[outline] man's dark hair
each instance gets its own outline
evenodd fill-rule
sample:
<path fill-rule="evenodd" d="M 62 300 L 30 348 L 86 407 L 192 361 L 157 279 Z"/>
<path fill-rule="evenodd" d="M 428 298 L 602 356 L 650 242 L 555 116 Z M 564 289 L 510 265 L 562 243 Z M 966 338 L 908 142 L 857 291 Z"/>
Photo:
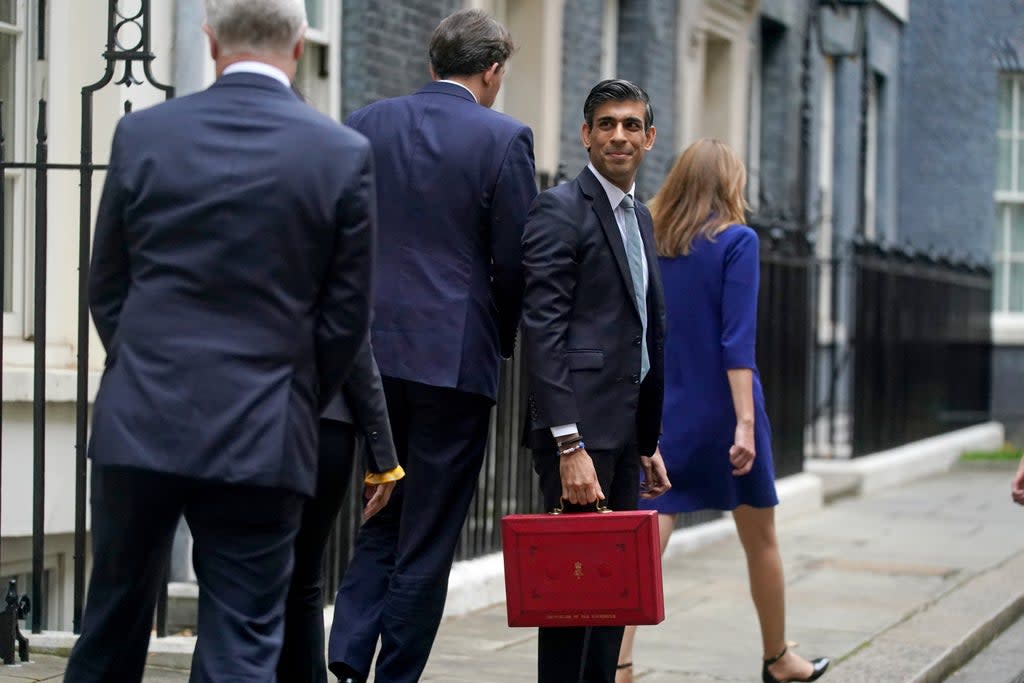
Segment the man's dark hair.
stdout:
<path fill-rule="evenodd" d="M 593 128 L 595 110 L 604 103 L 634 101 L 643 103 L 645 107 L 645 130 L 651 127 L 654 121 L 653 111 L 648 94 L 643 88 L 629 81 L 621 79 L 608 79 L 600 82 L 592 88 L 585 101 L 583 109 L 584 118 L 588 126 Z"/>
<path fill-rule="evenodd" d="M 436 76 L 441 79 L 453 76 L 469 76 L 484 72 L 494 64 L 504 65 L 515 49 L 509 31 L 499 22 L 484 11 L 477 9 L 467 9 L 455 12 L 442 20 L 433 33 L 429 47 L 430 63 Z"/>

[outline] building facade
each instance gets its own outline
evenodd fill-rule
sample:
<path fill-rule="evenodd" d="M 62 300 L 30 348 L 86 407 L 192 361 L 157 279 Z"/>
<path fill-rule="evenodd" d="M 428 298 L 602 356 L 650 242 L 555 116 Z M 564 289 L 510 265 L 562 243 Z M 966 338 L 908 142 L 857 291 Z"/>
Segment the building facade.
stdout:
<path fill-rule="evenodd" d="M 992 403 L 993 417 L 1005 423 L 1008 440 L 1019 445 L 1024 441 L 1024 205 L 1024 2 L 1009 0 L 982 0 L 965 4 L 954 0 L 935 0 L 927 4 L 927 11 L 916 12 L 907 26 L 903 56 L 904 90 L 900 113 L 898 237 L 941 252 L 964 254 L 975 260 L 992 263 L 994 273 Z"/>

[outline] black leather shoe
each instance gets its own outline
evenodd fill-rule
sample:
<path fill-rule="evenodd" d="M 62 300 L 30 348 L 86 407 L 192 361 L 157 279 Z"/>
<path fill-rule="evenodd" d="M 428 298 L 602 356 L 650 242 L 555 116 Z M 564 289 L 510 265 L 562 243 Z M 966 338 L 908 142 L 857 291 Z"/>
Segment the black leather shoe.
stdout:
<path fill-rule="evenodd" d="M 764 660 L 762 671 L 762 679 L 763 683 L 801 683 L 815 681 L 822 677 L 830 665 L 830 660 L 826 657 L 819 658 L 811 661 L 813 668 L 812 674 L 809 677 L 801 679 L 790 678 L 783 681 L 775 678 L 770 672 L 768 667 L 777 662 L 788 652 L 788 645 L 780 654 L 770 659 Z"/>
<path fill-rule="evenodd" d="M 337 678 L 339 683 L 365 683 L 365 679 L 354 669 L 343 662 L 330 662 L 328 668 Z"/>

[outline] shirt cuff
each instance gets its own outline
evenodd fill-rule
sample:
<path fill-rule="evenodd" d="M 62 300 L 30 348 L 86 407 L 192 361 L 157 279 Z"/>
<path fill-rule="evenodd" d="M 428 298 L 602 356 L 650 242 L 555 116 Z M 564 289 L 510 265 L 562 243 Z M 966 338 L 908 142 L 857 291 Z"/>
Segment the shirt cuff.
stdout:
<path fill-rule="evenodd" d="M 576 423 L 556 426 L 550 428 L 552 435 L 556 439 L 560 437 L 578 433 L 578 427 Z"/>
<path fill-rule="evenodd" d="M 400 465 L 388 471 L 380 473 L 367 473 L 364 479 L 364 484 L 377 485 L 397 481 L 401 479 L 405 476 L 405 472 Z"/>

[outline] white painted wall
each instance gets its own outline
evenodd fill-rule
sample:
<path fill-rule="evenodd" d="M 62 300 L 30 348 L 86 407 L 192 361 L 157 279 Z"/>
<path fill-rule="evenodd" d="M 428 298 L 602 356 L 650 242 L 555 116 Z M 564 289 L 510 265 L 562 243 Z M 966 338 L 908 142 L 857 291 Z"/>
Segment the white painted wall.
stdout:
<path fill-rule="evenodd" d="M 751 27 L 757 16 L 757 3 L 746 0 L 696 0 L 678 5 L 677 26 L 679 45 L 677 67 L 682 86 L 678 89 L 677 124 L 679 150 L 684 149 L 698 138 L 710 136 L 725 140 L 743 159 L 746 155 L 750 77 Z"/>
<path fill-rule="evenodd" d="M 51 604 L 58 619 L 50 628 L 71 628 L 74 511 L 76 359 L 78 301 L 79 173 L 70 171 L 54 171 L 49 174 L 47 273 L 47 353 L 45 445 L 45 565 L 55 573 Z M 100 0 L 51 0 L 48 4 L 47 59 L 42 63 L 32 59 L 29 98 L 47 98 L 49 161 L 63 163 L 80 162 L 82 87 L 103 79 L 106 63 L 102 56 L 105 47 L 107 3 Z M 10 575 L 30 572 L 33 497 L 32 388 L 33 345 L 29 339 L 33 323 L 31 307 L 27 307 L 24 324 L 4 338 L 2 448 L 0 502 L 0 574 Z M 92 139 L 94 163 L 107 163 L 113 130 L 128 99 L 136 110 L 163 100 L 163 93 L 147 85 L 128 87 L 109 84 L 94 97 Z M 173 67 L 174 1 L 152 2 L 151 30 L 152 48 L 157 57 L 152 66 L 153 75 L 162 82 L 171 84 Z M 94 332 L 90 342 L 90 401 L 95 392 L 105 354 Z M 26 266 L 25 290 L 32 292 L 33 240 L 29 230 L 20 257 Z M 93 204 L 89 215 L 94 218 L 104 179 L 102 171 L 93 175 Z M 206 57 L 205 82 L 213 81 L 212 63 Z M 121 80 L 124 65 L 116 65 L 113 81 Z M 26 126 L 34 133 L 37 118 L 33 114 Z M 144 79 L 144 72 L 136 63 L 134 75 Z M 28 196 L 26 206 L 34 207 L 34 197 Z"/>

